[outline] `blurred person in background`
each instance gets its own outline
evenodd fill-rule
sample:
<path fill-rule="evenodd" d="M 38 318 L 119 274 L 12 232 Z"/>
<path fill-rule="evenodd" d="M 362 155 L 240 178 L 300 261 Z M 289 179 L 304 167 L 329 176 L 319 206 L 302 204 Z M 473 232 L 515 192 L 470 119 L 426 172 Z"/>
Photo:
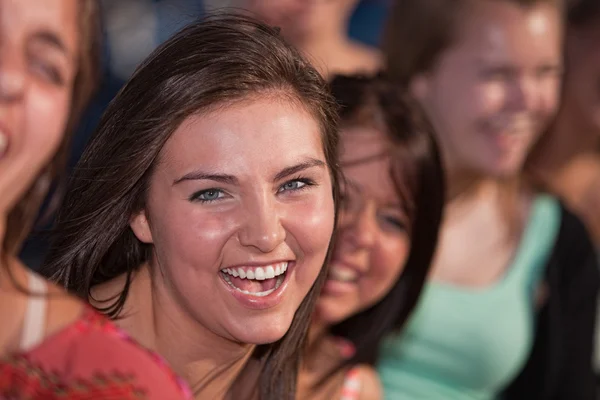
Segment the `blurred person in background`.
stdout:
<path fill-rule="evenodd" d="M 382 77 L 336 76 L 331 83 L 333 93 L 341 107 L 340 165 L 345 176 L 339 222 L 327 279 L 320 295 L 311 325 L 308 344 L 299 377 L 298 399 L 322 400 L 337 399 L 382 399 L 381 385 L 373 368 L 381 340 L 388 334 L 401 328 L 417 302 L 434 254 L 444 203 L 443 171 L 430 126 L 417 105 L 407 96 L 401 95 Z"/>
<path fill-rule="evenodd" d="M 594 333 L 599 276 L 594 247 L 583 224 L 555 198 L 535 190 L 523 176 L 525 157 L 556 113 L 562 70 L 562 2 L 555 0 L 504 0 L 500 1 L 398 0 L 392 9 L 384 44 L 391 77 L 418 97 L 432 121 L 440 144 L 448 185 L 448 196 L 438 249 L 422 299 L 401 335 L 391 336 L 382 348 L 379 369 L 387 399 L 492 399 L 502 396 L 508 399 L 594 400 L 595 378 L 592 367 Z"/>
<path fill-rule="evenodd" d="M 54 237 L 45 265 L 45 272 L 111 318 L 145 347 L 157 351 L 187 380 L 196 399 L 233 399 L 292 400 L 295 392 L 299 360 L 313 306 L 326 275 L 325 263 L 335 222 L 338 197 L 337 110 L 322 76 L 274 29 L 246 16 L 223 14 L 192 23 L 161 45 L 144 61 L 110 105 L 75 168 L 63 204 L 58 213 Z"/>
<path fill-rule="evenodd" d="M 210 11 L 223 7 L 238 7 L 249 11 L 259 17 L 272 26 L 280 27 L 286 39 L 303 52 L 326 79 L 334 74 L 375 73 L 381 66 L 382 60 L 378 50 L 351 39 L 348 35 L 349 22 L 353 12 L 358 4 L 359 0 L 204 0 L 206 11 Z"/>
<path fill-rule="evenodd" d="M 35 219 L 43 199 L 63 171 L 67 155 L 70 135 L 96 85 L 99 41 L 99 24 L 97 4 L 94 0 L 0 0 L 0 321 L 0 398 L 21 399 L 92 399 L 138 399 L 140 394 L 149 399 L 188 399 L 185 387 L 159 359 L 134 343 L 120 330 L 81 302 L 27 269 L 16 256 Z"/>
<path fill-rule="evenodd" d="M 533 153 L 528 165 L 535 179 L 539 181 L 544 188 L 559 195 L 583 220 L 594 237 L 596 246 L 600 246 L 600 48 L 600 2 L 596 0 L 573 0 L 568 2 L 568 20 L 565 49 L 565 74 L 561 105 L 556 119 Z"/>

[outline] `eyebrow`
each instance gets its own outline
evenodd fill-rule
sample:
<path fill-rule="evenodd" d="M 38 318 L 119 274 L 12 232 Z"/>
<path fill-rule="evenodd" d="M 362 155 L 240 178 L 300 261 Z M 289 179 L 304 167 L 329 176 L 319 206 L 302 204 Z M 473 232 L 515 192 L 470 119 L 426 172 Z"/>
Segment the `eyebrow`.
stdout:
<path fill-rule="evenodd" d="M 210 180 L 226 184 L 235 185 L 239 184 L 239 180 L 234 175 L 222 174 L 208 173 L 201 171 L 193 171 L 174 181 L 173 186 L 184 181 L 195 180 Z M 323 167 L 327 164 L 320 160 L 311 158 L 303 162 L 286 168 L 285 168 L 275 175 L 274 181 L 278 181 L 301 171 L 314 167 Z"/>
<path fill-rule="evenodd" d="M 33 35 L 32 40 L 41 42 L 50 46 L 58 50 L 70 58 L 73 56 L 71 52 L 63 40 L 59 36 L 54 33 L 50 31 L 44 30 L 37 33 Z"/>
<path fill-rule="evenodd" d="M 347 178 L 344 178 L 344 185 L 349 188 L 356 192 L 361 193 L 365 193 L 366 191 L 364 187 L 358 183 Z M 404 213 L 408 213 L 407 202 L 401 200 L 397 202 L 387 202 L 383 204 L 386 207 L 390 207 L 397 208 L 401 209 Z M 342 187 L 342 191 L 344 190 Z"/>
<path fill-rule="evenodd" d="M 207 173 L 200 171 L 193 171 L 174 181 L 173 185 L 178 184 L 184 181 L 193 180 L 210 180 L 226 184 L 234 185 L 238 184 L 238 180 L 235 176 L 231 175 L 223 174 L 217 174 Z"/>
<path fill-rule="evenodd" d="M 289 167 L 285 168 L 274 176 L 274 181 L 278 181 L 283 179 L 289 176 L 310 168 L 315 167 L 325 167 L 325 162 L 314 158 L 310 158 L 305 161 L 296 165 Z"/>

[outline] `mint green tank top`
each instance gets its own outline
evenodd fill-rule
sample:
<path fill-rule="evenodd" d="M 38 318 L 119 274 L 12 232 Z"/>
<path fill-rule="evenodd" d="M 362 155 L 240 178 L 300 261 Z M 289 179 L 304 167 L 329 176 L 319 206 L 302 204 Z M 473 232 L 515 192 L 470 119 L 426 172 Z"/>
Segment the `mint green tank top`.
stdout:
<path fill-rule="evenodd" d="M 501 392 L 518 374 L 524 366 L 532 347 L 534 322 L 534 290 L 541 280 L 544 268 L 557 236 L 561 218 L 560 205 L 556 199 L 543 195 L 534 200 L 528 222 L 517 250 L 512 264 L 502 279 L 486 288 L 466 288 L 432 281 L 426 285 L 419 303 L 402 333 L 388 338 L 381 347 L 378 368 L 384 389 L 384 398 L 392 400 L 484 400 L 497 398 Z"/>

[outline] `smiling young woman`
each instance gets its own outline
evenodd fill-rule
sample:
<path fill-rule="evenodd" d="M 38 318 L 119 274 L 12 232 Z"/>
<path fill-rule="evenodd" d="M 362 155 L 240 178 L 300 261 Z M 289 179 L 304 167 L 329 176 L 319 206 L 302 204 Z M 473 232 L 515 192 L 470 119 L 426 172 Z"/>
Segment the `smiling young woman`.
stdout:
<path fill-rule="evenodd" d="M 141 395 L 147 400 L 178 399 L 187 398 L 185 386 L 157 357 L 135 343 L 122 331 L 85 304 L 26 268 L 17 256 L 23 240 L 29 232 L 49 188 L 56 183 L 65 163 L 70 136 L 96 84 L 100 37 L 98 3 L 94 0 L 0 0 L 0 322 L 0 399 L 139 399 Z"/>
<path fill-rule="evenodd" d="M 337 192 L 337 145 L 336 110 L 324 82 L 316 70 L 279 36 L 278 31 L 246 17 L 224 14 L 188 26 L 157 49 L 141 66 L 110 105 L 75 170 L 56 227 L 56 236 L 46 264 L 47 273 L 106 313 L 143 345 L 162 354 L 189 383 L 196 398 L 232 398 L 293 399 L 297 367 L 309 317 L 325 273 L 323 267 L 334 227 Z"/>
<path fill-rule="evenodd" d="M 555 197 L 540 191 L 525 178 L 523 163 L 557 111 L 563 66 L 563 2 L 559 0 L 397 0 L 391 14 L 385 40 L 390 76 L 417 96 L 435 127 L 448 184 L 448 195 L 439 243 L 429 280 L 419 303 L 403 334 L 391 338 L 382 349 L 379 368 L 387 396 L 396 399 L 433 398 L 472 399 L 508 398 L 549 400 L 587 400 L 595 397 L 596 380 L 592 367 L 599 276 L 596 252 L 584 227 Z"/>

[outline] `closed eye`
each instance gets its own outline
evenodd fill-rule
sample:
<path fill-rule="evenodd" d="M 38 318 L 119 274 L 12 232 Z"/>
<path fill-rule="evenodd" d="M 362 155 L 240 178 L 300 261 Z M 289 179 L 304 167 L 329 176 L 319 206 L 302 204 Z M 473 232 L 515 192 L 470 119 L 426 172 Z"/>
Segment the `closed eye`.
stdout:
<path fill-rule="evenodd" d="M 380 215 L 380 219 L 388 228 L 398 232 L 408 232 L 408 226 L 404 219 L 398 217 L 387 215 Z"/>

